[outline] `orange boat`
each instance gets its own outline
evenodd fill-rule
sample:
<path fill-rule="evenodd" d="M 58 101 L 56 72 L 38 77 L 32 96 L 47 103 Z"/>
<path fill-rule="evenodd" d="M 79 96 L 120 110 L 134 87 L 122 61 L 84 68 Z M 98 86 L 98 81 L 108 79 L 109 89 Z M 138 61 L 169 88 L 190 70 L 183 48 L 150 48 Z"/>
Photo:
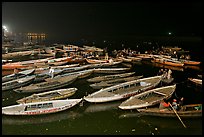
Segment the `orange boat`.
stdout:
<path fill-rule="evenodd" d="M 184 63 L 174 62 L 168 61 L 164 61 L 164 64 L 173 66 L 178 67 L 183 67 L 184 65 Z"/>
<path fill-rule="evenodd" d="M 19 69 L 25 68 L 30 66 L 27 65 L 17 64 L 12 64 L 9 63 L 2 65 L 2 70 L 11 70 L 16 68 Z"/>
<path fill-rule="evenodd" d="M 184 61 L 184 65 L 200 65 L 201 62 L 197 61 Z"/>
<path fill-rule="evenodd" d="M 169 59 L 163 59 L 153 58 L 155 59 L 150 62 L 154 62 L 159 63 L 166 65 L 168 65 L 176 67 L 183 67 L 184 65 L 185 64 L 178 61 L 173 61 L 172 59 L 172 61 Z"/>

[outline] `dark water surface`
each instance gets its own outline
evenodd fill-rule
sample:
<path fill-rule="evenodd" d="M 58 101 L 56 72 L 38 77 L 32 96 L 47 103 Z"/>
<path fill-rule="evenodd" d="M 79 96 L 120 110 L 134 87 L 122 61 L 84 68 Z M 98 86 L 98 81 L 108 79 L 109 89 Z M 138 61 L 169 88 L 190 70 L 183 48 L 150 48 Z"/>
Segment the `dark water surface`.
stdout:
<path fill-rule="evenodd" d="M 58 113 L 35 116 L 8 116 L 2 115 L 2 134 L 5 135 L 94 135 L 92 134 L 99 135 L 202 135 L 202 118 L 195 118 L 181 119 L 187 127 L 185 129 L 177 117 L 173 118 L 164 118 L 149 116 L 144 116 L 138 115 L 137 111 L 122 110 L 117 107 L 123 100 L 114 102 L 102 103 L 97 104 L 84 101 L 70 109 Z M 195 103 L 202 103 L 202 89 L 191 84 L 187 80 L 188 77 L 197 77 L 197 74 L 201 74 L 203 72 L 200 70 L 189 69 L 185 69 L 182 71 L 173 70 L 174 83 L 177 83 L 176 91 L 173 95 L 173 98 L 185 97 L 184 104 Z M 70 98 L 81 98 L 84 96 L 97 90 L 92 89 L 86 79 L 99 75 L 97 74 L 93 74 L 88 77 L 83 79 L 79 79 L 66 87 L 74 87 L 78 88 L 77 92 Z M 136 71 L 136 75 L 143 75 L 144 77 L 155 76 L 160 68 L 144 62 L 145 63 L 138 63 L 133 65 L 132 71 Z M 13 91 L 6 91 L 2 93 L 2 106 L 6 106 L 16 104 L 16 100 L 31 94 L 24 94 L 16 93 Z"/>

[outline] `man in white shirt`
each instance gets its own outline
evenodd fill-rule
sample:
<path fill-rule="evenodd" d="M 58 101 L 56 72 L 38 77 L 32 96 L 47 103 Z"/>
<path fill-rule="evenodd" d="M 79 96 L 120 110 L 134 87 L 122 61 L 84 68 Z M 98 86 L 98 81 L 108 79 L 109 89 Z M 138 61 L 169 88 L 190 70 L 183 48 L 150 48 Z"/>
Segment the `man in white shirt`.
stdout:
<path fill-rule="evenodd" d="M 54 68 L 50 67 L 49 73 L 52 79 L 53 77 L 54 79 Z"/>

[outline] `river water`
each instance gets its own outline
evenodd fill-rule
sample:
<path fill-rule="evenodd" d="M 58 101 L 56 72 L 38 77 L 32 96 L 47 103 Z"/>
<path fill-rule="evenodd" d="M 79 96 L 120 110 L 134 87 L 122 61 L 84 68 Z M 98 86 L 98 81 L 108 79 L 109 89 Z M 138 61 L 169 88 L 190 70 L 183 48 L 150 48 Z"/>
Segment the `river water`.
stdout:
<path fill-rule="evenodd" d="M 134 110 L 130 111 L 118 109 L 118 105 L 125 100 L 120 100 L 120 101 L 104 103 L 99 103 L 97 104 L 84 101 L 70 109 L 61 112 L 50 114 L 35 116 L 8 116 L 2 115 L 2 134 L 5 135 L 202 135 L 202 118 L 195 118 L 181 119 L 185 124 L 187 128 L 184 128 L 182 124 L 177 117 L 173 118 L 164 118 L 149 116 L 142 116 L 137 114 L 139 113 Z M 187 77 L 197 77 L 197 74 L 201 74 L 203 72 L 200 70 L 194 69 L 190 69 L 178 70 L 173 70 L 174 83 L 178 83 L 177 84 L 176 90 L 171 98 L 176 98 L 185 97 L 184 104 L 195 103 L 202 103 L 202 95 L 201 88 L 195 86 L 187 81 Z M 78 88 L 77 92 L 69 98 L 81 98 L 84 96 L 97 90 L 92 89 L 86 79 L 100 75 L 98 74 L 93 74 L 88 77 L 83 79 L 79 79 L 66 87 L 74 87 Z M 131 71 L 135 71 L 135 75 L 143 75 L 144 77 L 155 76 L 160 68 L 159 66 L 152 65 L 152 64 L 143 62 L 134 64 Z M 28 95 L 30 94 L 26 94 L 16 93 L 13 91 L 6 91 L 2 93 L 2 106 L 6 106 L 16 104 L 16 100 Z"/>

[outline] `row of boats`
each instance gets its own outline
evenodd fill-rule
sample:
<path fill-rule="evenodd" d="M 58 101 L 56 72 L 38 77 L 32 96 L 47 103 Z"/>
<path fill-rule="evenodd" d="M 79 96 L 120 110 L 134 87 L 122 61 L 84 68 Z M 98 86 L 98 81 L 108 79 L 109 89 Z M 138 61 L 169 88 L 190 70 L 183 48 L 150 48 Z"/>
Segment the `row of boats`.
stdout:
<path fill-rule="evenodd" d="M 129 98 L 127 100 L 121 103 L 118 107 L 121 109 L 135 109 L 153 106 L 158 103 L 165 98 L 166 99 L 170 98 L 175 90 L 176 89 L 176 85 L 167 86 L 155 88 L 162 80 L 162 76 L 155 76 L 153 77 L 149 77 L 122 83 L 117 85 L 102 89 L 89 95 L 79 99 L 66 99 L 62 100 L 62 98 L 66 98 L 72 96 L 76 92 L 77 88 L 62 89 L 35 94 L 16 101 L 21 104 L 4 107 L 2 109 L 2 114 L 11 115 L 37 115 L 42 114 L 53 113 L 65 110 L 74 106 L 83 100 L 90 102 L 101 102 L 99 103 L 113 101 Z M 193 116 L 202 116 L 202 111 L 195 111 L 197 115 Z"/>
<path fill-rule="evenodd" d="M 45 68 L 41 69 L 37 68 L 19 72 L 19 74 L 13 74 L 3 77 L 2 90 L 5 91 L 12 90 L 18 93 L 35 93 L 30 96 L 18 100 L 16 102 L 20 104 L 2 107 L 2 114 L 9 115 L 35 115 L 53 113 L 65 110 L 70 108 L 78 104 L 83 100 L 93 103 L 99 103 L 110 102 L 120 100 L 127 99 L 118 106 L 118 108 L 123 109 L 135 109 L 140 110 L 140 108 L 155 106 L 155 105 L 160 103 L 161 100 L 165 99 L 169 99 L 175 91 L 176 87 L 176 84 L 166 86 L 158 87 L 160 82 L 164 81 L 163 76 L 154 76 L 150 77 L 136 76 L 128 77 L 134 74 L 134 72 L 124 73 L 130 70 L 130 68 L 120 68 L 116 67 L 104 68 L 103 67 L 111 66 L 120 64 L 123 60 L 116 61 L 110 62 L 105 62 L 91 63 L 87 65 L 66 67 L 62 67 L 56 68 L 56 76 L 52 79 L 49 74 L 49 69 Z M 101 89 L 93 93 L 78 99 L 66 99 L 71 96 L 76 92 L 77 88 L 63 89 L 63 88 L 69 85 L 79 78 L 84 78 L 91 75 L 93 72 L 98 73 L 103 73 L 108 75 L 88 79 L 87 81 L 96 84 L 97 81 L 101 84 L 96 85 L 97 89 Z M 33 83 L 36 79 L 36 77 L 41 75 L 46 77 L 41 77 L 44 81 Z M 202 116 L 202 111 L 194 111 L 197 115 L 195 116 Z M 93 84 L 89 86 L 94 87 Z M 110 85 L 105 85 L 104 83 L 108 84 Z M 39 94 L 35 94 L 39 92 Z M 106 81 L 102 80 L 105 79 Z"/>

